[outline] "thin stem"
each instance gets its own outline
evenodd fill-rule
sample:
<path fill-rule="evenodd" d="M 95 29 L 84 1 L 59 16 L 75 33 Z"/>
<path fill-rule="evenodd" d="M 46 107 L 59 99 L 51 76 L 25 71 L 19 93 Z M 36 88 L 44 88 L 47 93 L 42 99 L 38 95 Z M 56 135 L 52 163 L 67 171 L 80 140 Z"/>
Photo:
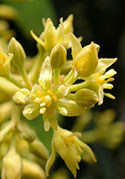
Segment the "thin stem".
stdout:
<path fill-rule="evenodd" d="M 0 143 L 2 141 L 7 134 L 8 133 L 10 132 L 15 125 L 16 124 L 12 121 L 10 121 L 8 125 L 2 130 L 0 132 Z"/>
<path fill-rule="evenodd" d="M 76 75 L 73 69 L 72 69 L 66 77 L 64 81 L 65 84 L 73 84 L 78 78 L 77 72 Z"/>
<path fill-rule="evenodd" d="M 73 74 L 73 70 L 71 69 L 69 73 L 67 75 L 64 80 L 64 83 L 66 83 Z"/>
<path fill-rule="evenodd" d="M 18 106 L 14 103 L 13 102 L 13 106 L 12 117 L 12 122 L 13 120 L 16 126 L 19 122 L 20 120 L 19 106 Z"/>
<path fill-rule="evenodd" d="M 4 92 L 3 93 L 3 94 L 7 94 L 12 95 L 17 91 L 19 90 L 19 87 L 14 85 L 14 84 L 5 78 L 4 77 L 0 77 L 0 91 Z"/>
<path fill-rule="evenodd" d="M 32 85 L 30 80 L 28 78 L 27 72 L 23 69 L 22 68 L 21 73 L 23 78 L 28 89 L 32 89 Z"/>
<path fill-rule="evenodd" d="M 15 85 L 20 88 L 24 88 L 24 85 L 19 82 L 14 78 L 11 76 L 11 74 L 7 75 L 9 76 L 6 76 L 7 79 Z"/>
<path fill-rule="evenodd" d="M 71 91 L 75 91 L 80 89 L 86 87 L 86 82 L 83 82 L 83 83 L 72 85 L 69 90 L 71 93 Z"/>
<path fill-rule="evenodd" d="M 31 71 L 31 75 L 30 79 L 33 84 L 37 79 L 40 73 L 41 67 L 42 64 L 44 60 L 47 55 L 48 54 L 43 54 L 42 56 L 41 54 L 36 63 L 36 65 Z"/>
<path fill-rule="evenodd" d="M 54 79 L 55 85 L 59 84 L 60 71 L 60 70 L 61 69 L 57 68 L 53 70 L 54 74 Z"/>

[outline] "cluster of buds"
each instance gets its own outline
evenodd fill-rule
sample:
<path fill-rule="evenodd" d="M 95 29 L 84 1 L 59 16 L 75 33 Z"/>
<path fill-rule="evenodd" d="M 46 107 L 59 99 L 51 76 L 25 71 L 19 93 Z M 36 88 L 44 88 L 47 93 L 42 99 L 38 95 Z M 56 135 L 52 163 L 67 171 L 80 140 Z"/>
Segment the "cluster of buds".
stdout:
<path fill-rule="evenodd" d="M 41 114 L 44 122 L 44 128 L 47 132 L 51 128 L 53 129 L 52 148 L 52 152 L 46 164 L 46 174 L 49 175 L 49 171 L 55 159 L 56 153 L 60 155 L 71 172 L 76 177 L 76 171 L 79 167 L 78 163 L 81 161 L 82 155 L 87 154 L 88 158 L 95 162 L 96 160 L 92 151 L 87 145 L 78 138 L 81 135 L 64 129 L 58 126 L 57 113 L 68 117 L 83 115 L 82 114 L 92 108 L 97 102 L 100 106 L 103 102 L 104 95 L 114 99 L 115 97 L 109 93 L 104 92 L 105 89 L 111 89 L 114 87 L 110 82 L 114 80 L 113 76 L 117 73 L 114 69 L 106 70 L 117 60 L 116 58 L 110 59 L 98 57 L 99 50 L 99 46 L 93 42 L 84 47 L 81 46 L 80 39 L 73 34 L 73 17 L 71 14 L 64 22 L 61 17 L 59 26 L 56 29 L 51 20 L 48 17 L 47 21 L 43 20 L 44 30 L 38 38 L 31 30 L 31 35 L 37 42 L 38 52 L 36 56 L 32 58 L 27 57 L 23 48 L 19 42 L 15 38 L 11 38 L 7 49 L 5 50 L 0 46 L 0 90 L 6 92 L 9 96 L 9 100 L 13 101 L 18 109 L 19 113 L 24 115 L 27 120 L 32 120 Z M 2 169 L 2 179 L 7 178 L 9 173 L 10 177 L 14 173 L 14 176 L 10 179 L 21 178 L 21 172 L 26 174 L 30 171 L 33 179 L 33 173 L 37 165 L 32 162 L 21 159 L 21 154 L 18 153 L 18 142 L 20 146 L 19 151 L 24 153 L 23 145 L 27 151 L 31 147 L 32 149 L 32 144 L 26 143 L 27 137 L 30 133 L 28 128 L 22 124 L 19 120 L 15 120 L 16 124 L 11 123 L 4 126 L 0 133 L 1 142 L 3 140 L 5 135 L 10 134 L 9 142 L 13 136 L 10 132 L 14 134 L 17 145 L 14 150 L 10 150 L 3 156 Z M 34 145 L 34 149 L 41 155 L 42 150 L 48 155 L 42 144 L 37 147 L 36 139 L 33 139 Z M 67 50 L 71 48 L 72 61 L 67 59 Z M 15 108 L 13 113 L 14 119 L 19 118 Z M 33 154 L 29 154 L 24 157 L 32 156 L 36 159 Z M 45 175 L 43 171 L 41 178 L 45 178 Z M 15 166 L 17 170 L 17 172 L 13 172 Z M 21 144 L 20 138 L 24 138 Z M 12 169 L 7 170 L 9 165 Z M 28 165 L 31 165 L 31 169 L 28 168 Z M 41 171 L 41 169 L 36 169 L 37 171 Z M 11 159 L 13 161 L 11 167 Z M 41 156 L 47 159 L 44 155 Z M 1 122 L 5 121 L 3 118 Z M 17 163 L 20 165 L 16 167 Z M 15 67 L 18 70 L 14 70 Z"/>
<path fill-rule="evenodd" d="M 17 106 L 10 104 L 9 105 L 5 107 L 7 108 L 9 113 L 10 108 L 12 111 L 12 117 L 10 121 L 3 122 L 0 126 L 0 162 L 1 178 L 4 179 L 8 179 L 13 178 L 11 179 L 29 178 L 34 178 L 45 179 L 46 175 L 44 169 L 45 163 L 47 160 L 49 156 L 48 150 L 46 148 L 43 144 L 38 138 L 37 140 L 36 134 L 28 125 L 19 119 L 19 110 Z M 4 118 L 5 120 L 5 115 Z"/>

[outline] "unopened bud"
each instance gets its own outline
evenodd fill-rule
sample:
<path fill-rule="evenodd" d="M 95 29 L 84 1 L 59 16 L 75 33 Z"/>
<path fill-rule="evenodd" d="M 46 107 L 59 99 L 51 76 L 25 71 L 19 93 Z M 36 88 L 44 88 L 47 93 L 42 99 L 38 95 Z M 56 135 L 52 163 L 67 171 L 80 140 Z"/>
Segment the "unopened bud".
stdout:
<path fill-rule="evenodd" d="M 97 54 L 99 49 L 99 46 L 98 46 L 92 42 L 91 44 L 83 48 L 76 56 L 73 61 L 73 65 L 75 69 L 80 76 L 87 77 L 91 75 L 93 73 L 94 73 L 95 70 L 97 66 L 98 62 L 98 58 Z"/>
<path fill-rule="evenodd" d="M 50 56 L 50 58 L 51 64 L 53 68 L 60 68 L 65 64 L 66 60 L 66 50 L 61 44 L 57 44 L 52 50 Z"/>
<path fill-rule="evenodd" d="M 47 160 L 49 156 L 48 150 L 46 148 L 43 144 L 43 143 L 38 140 L 34 140 L 30 145 L 32 153 L 33 152 L 40 157 L 45 160 Z"/>
<path fill-rule="evenodd" d="M 75 95 L 75 100 L 77 104 L 83 107 L 88 107 L 86 108 L 91 107 L 94 105 L 98 102 L 98 98 L 95 92 L 91 90 L 87 89 L 81 89 L 77 91 Z"/>
<path fill-rule="evenodd" d="M 31 162 L 27 160 L 23 159 L 22 161 L 23 167 L 22 173 L 23 177 L 27 178 L 31 178 L 44 179 L 46 178 L 44 170 L 36 163 L 35 162 Z"/>
<path fill-rule="evenodd" d="M 12 37 L 9 43 L 8 48 L 9 52 L 13 54 L 13 58 L 12 61 L 17 68 L 21 70 L 23 67 L 24 69 L 24 63 L 26 59 L 26 55 L 24 50 L 21 44 L 13 37 L 13 39 Z"/>
<path fill-rule="evenodd" d="M 5 156 L 3 160 L 2 171 L 2 179 L 11 179 L 9 178 L 14 179 L 20 179 L 21 177 L 22 165 L 22 161 L 20 155 L 16 153 L 17 152 L 13 149 L 11 149 L 6 156 Z"/>

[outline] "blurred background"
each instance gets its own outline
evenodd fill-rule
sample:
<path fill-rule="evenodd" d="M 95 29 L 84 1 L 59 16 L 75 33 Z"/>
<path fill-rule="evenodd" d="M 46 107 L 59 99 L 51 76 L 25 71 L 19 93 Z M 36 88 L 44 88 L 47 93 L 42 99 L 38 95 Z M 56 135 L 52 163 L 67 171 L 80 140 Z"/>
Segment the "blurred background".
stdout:
<path fill-rule="evenodd" d="M 42 18 L 45 17 L 45 18 L 50 17 L 53 21 L 55 25 L 57 25 L 60 17 L 67 18 L 69 14 L 74 14 L 74 32 L 76 36 L 83 36 L 82 46 L 84 46 L 88 44 L 92 41 L 100 45 L 99 57 L 113 58 L 117 57 L 118 61 L 112 67 L 117 71 L 117 75 L 115 76 L 114 87 L 112 94 L 116 96 L 116 100 L 105 98 L 102 106 L 95 106 L 94 111 L 103 111 L 110 108 L 114 109 L 116 113 L 116 121 L 125 121 L 125 87 L 124 83 L 125 60 L 125 19 L 124 21 L 125 13 L 125 6 L 123 0 L 35 0 L 24 2 L 20 0 L 11 1 L 9 0 L 1 0 L 0 3 L 5 3 L 10 5 L 16 8 L 18 15 L 15 19 L 9 19 L 9 24 L 11 29 L 16 29 L 16 38 L 20 41 L 24 48 L 28 56 L 34 56 L 37 52 L 36 43 L 31 37 L 29 32 L 31 29 L 38 35 L 42 32 L 43 28 L 42 23 Z M 107 148 L 99 143 L 93 144 L 91 146 L 96 155 L 97 159 L 97 163 L 93 165 L 89 165 L 83 162 L 80 163 L 80 170 L 77 177 L 79 179 L 125 179 L 125 145 L 123 141 L 118 147 L 112 150 Z M 37 130 L 39 136 L 45 144 L 51 151 L 51 145 L 50 140 L 52 135 L 52 131 L 49 132 L 49 138 L 47 132 L 46 134 L 42 128 L 41 130 L 42 121 L 39 117 L 37 120 L 29 123 Z M 61 167 L 64 167 L 64 162 L 60 159 L 58 157 L 56 163 L 53 168 L 52 173 Z M 75 121 L 75 118 L 71 119 L 66 118 L 67 122 L 62 125 L 69 129 Z M 69 170 L 65 169 L 69 179 L 74 177 L 67 172 Z"/>

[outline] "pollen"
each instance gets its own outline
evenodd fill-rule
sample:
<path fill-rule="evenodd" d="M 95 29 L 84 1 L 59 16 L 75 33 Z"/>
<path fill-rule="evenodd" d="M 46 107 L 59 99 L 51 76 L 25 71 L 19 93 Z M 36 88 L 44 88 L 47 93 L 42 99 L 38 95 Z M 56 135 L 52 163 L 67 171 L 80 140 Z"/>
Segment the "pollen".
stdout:
<path fill-rule="evenodd" d="M 54 93 L 50 90 L 48 90 L 47 93 L 48 94 L 52 96 L 53 94 Z"/>
<path fill-rule="evenodd" d="M 1 53 L 0 55 L 0 60 L 3 62 L 7 61 L 6 60 L 5 55 L 4 57 Z"/>
<path fill-rule="evenodd" d="M 53 97 L 54 102 L 57 102 L 58 99 L 57 98 L 54 94 Z"/>
<path fill-rule="evenodd" d="M 41 97 L 42 93 L 43 92 L 38 92 L 37 95 L 37 97 Z"/>
<path fill-rule="evenodd" d="M 46 102 L 46 97 L 44 96 L 41 98 L 43 102 Z"/>
<path fill-rule="evenodd" d="M 47 104 L 48 109 L 51 105 L 52 103 L 50 100 Z"/>

